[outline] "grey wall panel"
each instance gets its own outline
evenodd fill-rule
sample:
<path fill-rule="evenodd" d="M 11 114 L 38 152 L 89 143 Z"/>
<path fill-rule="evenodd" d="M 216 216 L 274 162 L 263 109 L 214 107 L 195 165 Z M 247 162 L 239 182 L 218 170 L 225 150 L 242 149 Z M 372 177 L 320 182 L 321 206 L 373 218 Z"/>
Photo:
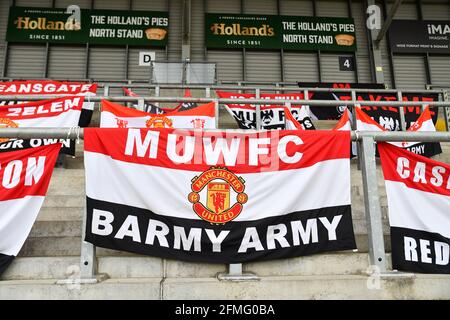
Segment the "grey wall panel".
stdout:
<path fill-rule="evenodd" d="M 348 10 L 347 1 L 337 1 L 321 0 L 317 0 L 317 16 L 334 17 L 348 17 Z"/>
<path fill-rule="evenodd" d="M 115 1 L 109 0 L 94 0 L 94 9 L 101 9 L 120 10 L 128 10 L 129 6 L 129 0 L 113 0 Z"/>
<path fill-rule="evenodd" d="M 430 69 L 432 84 L 436 85 L 443 86 L 450 88 L 450 56 L 429 56 Z"/>
<path fill-rule="evenodd" d="M 222 81 L 243 81 L 242 55 L 242 51 L 232 51 L 208 50 L 207 62 L 217 62 L 217 69 L 218 79 Z"/>
<path fill-rule="evenodd" d="M 93 46 L 90 48 L 89 71 L 89 78 L 97 79 L 116 80 L 123 80 L 125 77 L 125 49 L 120 47 L 97 46 Z"/>
<path fill-rule="evenodd" d="M 318 74 L 317 57 L 315 52 L 308 53 L 304 52 L 291 52 L 285 51 L 284 56 L 284 62 L 285 82 L 293 82 L 298 81 L 309 82 L 318 81 L 319 79 Z"/>
<path fill-rule="evenodd" d="M 384 75 L 384 82 L 391 90 L 393 87 L 393 82 L 391 76 L 391 71 L 390 73 L 391 68 L 389 60 L 389 56 L 385 55 L 383 55 L 382 58 L 382 64 Z"/>
<path fill-rule="evenodd" d="M 311 0 L 280 0 L 280 14 L 283 15 L 308 16 L 313 16 L 313 4 Z"/>
<path fill-rule="evenodd" d="M 0 1 L 0 42 L 1 44 L 5 40 L 6 34 L 7 25 L 9 13 L 9 9 L 11 2 L 12 1 L 6 0 L 2 0 L 4 1 Z"/>
<path fill-rule="evenodd" d="M 68 46 L 52 45 L 49 49 L 49 58 L 48 77 L 54 79 L 80 79 L 84 78 L 85 62 L 85 53 L 86 49 L 85 46 L 80 45 L 76 46 Z"/>
<path fill-rule="evenodd" d="M 56 0 L 55 3 L 55 7 L 58 8 L 66 8 L 70 5 L 78 5 L 80 8 L 85 9 L 89 9 L 91 6 L 91 0 Z"/>
<path fill-rule="evenodd" d="M 244 3 L 244 13 L 247 14 L 265 14 L 276 15 L 277 13 L 277 1 L 275 0 L 245 0 Z"/>
<path fill-rule="evenodd" d="M 358 82 L 368 83 L 372 82 L 371 78 L 371 74 L 370 63 L 368 55 L 358 55 L 357 58 L 358 80 Z"/>
<path fill-rule="evenodd" d="M 366 18 L 363 14 L 363 10 L 364 8 L 363 4 L 359 2 L 352 3 L 352 12 L 355 23 L 355 30 L 357 41 L 357 56 L 363 56 L 368 57 L 368 48 L 367 50 L 368 42 L 366 30 Z"/>
<path fill-rule="evenodd" d="M 9 53 L 7 73 L 7 77 L 20 78 L 39 78 L 43 77 L 44 66 L 45 50 L 45 45 L 31 45 L 13 44 L 9 44 Z"/>
<path fill-rule="evenodd" d="M 129 51 L 128 70 L 128 78 L 131 80 L 143 80 L 148 81 L 150 78 L 151 67 L 147 67 L 139 66 L 139 51 L 152 51 L 156 53 L 156 61 L 165 61 L 165 50 L 161 49 L 151 49 L 143 47 L 135 48 L 137 47 L 130 47 Z"/>
<path fill-rule="evenodd" d="M 231 0 L 223 1 L 211 0 L 207 0 L 207 10 L 205 11 L 212 13 L 240 13 L 241 11 L 241 0 Z"/>
<path fill-rule="evenodd" d="M 246 51 L 246 81 L 268 82 L 281 81 L 280 53 L 278 52 Z"/>
<path fill-rule="evenodd" d="M 203 0 L 192 0 L 192 6 L 191 11 L 192 15 L 191 24 L 191 61 L 205 61 L 205 49 L 204 36 L 205 32 L 204 17 L 204 11 Z"/>
<path fill-rule="evenodd" d="M 351 71 L 339 71 L 339 64 L 338 57 L 341 55 L 335 54 L 322 53 L 321 58 L 322 78 L 323 82 L 335 82 L 333 81 L 342 82 L 354 82 L 356 81 L 355 77 L 355 73 Z M 346 56 L 343 53 L 342 56 Z"/>
<path fill-rule="evenodd" d="M 167 11 L 167 0 L 150 0 L 152 1 L 146 0 L 132 0 L 132 9 L 134 10 L 155 11 Z"/>
<path fill-rule="evenodd" d="M 422 11 L 423 19 L 426 20 L 446 20 L 450 21 L 450 2 L 446 0 L 442 1 L 439 2 L 441 3 L 428 3 L 427 1 L 423 1 L 422 7 Z"/>
<path fill-rule="evenodd" d="M 182 6 L 182 0 L 169 0 L 169 16 L 168 49 L 168 60 L 177 62 L 181 61 L 182 34 L 182 12 L 181 14 Z"/>
<path fill-rule="evenodd" d="M 394 19 L 417 19 L 418 17 L 416 6 L 416 4 L 410 1 L 409 2 L 403 1 L 399 8 L 398 9 L 394 17 Z M 391 6 L 394 4 L 391 2 L 387 2 L 387 7 L 389 13 Z"/>
<path fill-rule="evenodd" d="M 40 7 L 51 7 L 52 3 L 52 0 L 16 0 L 15 6 L 21 6 Z"/>
<path fill-rule="evenodd" d="M 396 81 L 396 85 L 398 89 L 424 89 L 426 82 L 426 76 L 424 60 L 424 56 L 411 56 L 395 55 L 394 58 L 395 73 Z"/>
<path fill-rule="evenodd" d="M 3 74 L 1 74 L 3 69 L 1 68 L 3 68 L 4 56 L 5 44 L 2 42 L 0 42 L 0 76 Z"/>

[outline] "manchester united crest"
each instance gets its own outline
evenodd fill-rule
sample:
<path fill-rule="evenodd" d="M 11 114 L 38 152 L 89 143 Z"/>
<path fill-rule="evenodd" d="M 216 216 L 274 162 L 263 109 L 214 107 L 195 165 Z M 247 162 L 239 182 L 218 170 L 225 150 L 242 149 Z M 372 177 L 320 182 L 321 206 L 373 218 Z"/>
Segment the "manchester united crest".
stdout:
<path fill-rule="evenodd" d="M 15 128 L 19 127 L 18 124 L 11 120 L 7 118 L 0 118 L 0 128 Z M 11 139 L 5 138 L 0 138 L 0 143 L 6 142 L 10 140 Z"/>
<path fill-rule="evenodd" d="M 150 118 L 150 119 L 146 121 L 146 127 L 149 128 L 172 128 L 173 126 L 172 120 L 162 115 L 157 115 Z"/>
<path fill-rule="evenodd" d="M 248 195 L 244 193 L 245 187 L 245 182 L 243 178 L 237 176 L 226 168 L 212 167 L 199 176 L 192 179 L 192 183 L 191 187 L 192 191 L 188 196 L 188 200 L 193 204 L 193 210 L 202 219 L 211 223 L 218 224 L 224 224 L 236 218 L 242 212 L 243 206 L 248 201 Z"/>

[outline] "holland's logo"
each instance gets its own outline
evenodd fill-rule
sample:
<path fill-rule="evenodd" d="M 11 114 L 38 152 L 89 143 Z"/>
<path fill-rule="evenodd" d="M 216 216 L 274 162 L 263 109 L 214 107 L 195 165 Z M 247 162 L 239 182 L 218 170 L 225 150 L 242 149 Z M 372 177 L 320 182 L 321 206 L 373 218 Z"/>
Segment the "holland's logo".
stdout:
<path fill-rule="evenodd" d="M 245 182 L 243 178 L 237 176 L 226 168 L 216 167 L 212 167 L 204 172 L 198 177 L 193 177 L 191 187 L 192 191 L 188 196 L 188 200 L 192 203 L 194 212 L 202 219 L 211 223 L 218 224 L 224 224 L 236 218 L 242 212 L 243 206 L 248 200 L 248 195 L 244 193 L 245 187 Z M 231 202 L 235 195 L 236 202 L 231 205 Z"/>
<path fill-rule="evenodd" d="M 17 128 L 19 127 L 18 124 L 11 120 L 7 118 L 0 118 L 0 128 Z M 0 143 L 2 143 L 6 142 L 10 140 L 9 138 L 0 138 Z"/>

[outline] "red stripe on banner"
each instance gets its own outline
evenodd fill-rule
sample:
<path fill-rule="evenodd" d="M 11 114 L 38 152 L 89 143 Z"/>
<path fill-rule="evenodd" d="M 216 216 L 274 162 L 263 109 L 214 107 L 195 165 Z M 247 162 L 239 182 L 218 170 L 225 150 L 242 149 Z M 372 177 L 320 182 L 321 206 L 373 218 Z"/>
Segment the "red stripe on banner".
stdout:
<path fill-rule="evenodd" d="M 350 155 L 350 133 L 346 131 L 316 131 L 312 132 L 295 130 L 271 131 L 265 131 L 246 134 L 229 131 L 208 132 L 174 129 L 130 129 L 86 128 L 85 133 L 85 151 L 104 154 L 110 156 L 116 160 L 140 164 L 192 171 L 204 171 L 213 166 L 232 168 L 234 173 L 249 173 L 254 172 L 288 170 L 311 166 L 322 161 L 337 159 L 347 159 Z M 176 158 L 175 154 L 179 156 L 187 156 L 183 159 Z M 231 150 L 225 151 L 226 157 L 220 150 Z"/>
<path fill-rule="evenodd" d="M 45 196 L 47 191 L 55 163 L 61 148 L 61 143 L 22 150 L 0 153 L 0 201 L 16 199 L 22 198 L 26 196 Z"/>
<path fill-rule="evenodd" d="M 119 117 L 135 117 L 156 116 L 153 114 L 138 110 L 134 109 L 104 100 L 101 101 L 102 107 L 102 111 L 108 111 Z M 163 116 L 200 116 L 215 117 L 215 106 L 213 102 L 207 104 L 201 105 L 191 109 L 183 111 L 176 111 L 166 112 Z"/>
<path fill-rule="evenodd" d="M 84 96 L 72 96 L 70 97 L 66 97 L 48 100 L 36 101 L 20 104 L 0 106 L 0 119 L 18 120 L 25 119 L 44 118 L 58 115 L 71 110 L 81 110 L 84 102 Z"/>
<path fill-rule="evenodd" d="M 0 95 L 23 95 L 46 94 L 68 94 L 93 93 L 95 94 L 97 90 L 97 84 L 74 82 L 45 81 L 44 81 L 29 80 L 25 81 L 0 82 Z"/>
<path fill-rule="evenodd" d="M 407 187 L 436 194 L 450 196 L 450 165 L 427 158 L 392 145 L 388 143 L 379 142 L 378 147 L 384 176 L 385 180 L 395 181 L 404 183 Z"/>
<path fill-rule="evenodd" d="M 363 111 L 362 111 L 360 107 L 355 107 L 356 115 L 356 119 L 366 124 L 373 125 L 377 127 L 382 131 L 386 131 L 386 129 L 379 124 L 379 123 L 374 120 Z"/>

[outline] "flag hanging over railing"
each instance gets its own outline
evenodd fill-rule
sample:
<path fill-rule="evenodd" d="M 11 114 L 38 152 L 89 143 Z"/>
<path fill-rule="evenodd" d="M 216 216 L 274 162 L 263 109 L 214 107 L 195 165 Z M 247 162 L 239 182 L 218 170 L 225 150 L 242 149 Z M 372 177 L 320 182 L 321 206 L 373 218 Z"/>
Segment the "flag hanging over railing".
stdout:
<path fill-rule="evenodd" d="M 163 114 L 152 114 L 142 111 L 126 107 L 103 99 L 101 105 L 102 105 L 100 127 L 105 128 L 170 128 L 193 129 L 212 129 L 216 128 L 215 110 L 215 106 L 214 102 L 198 106 L 188 110 L 167 112 Z"/>
<path fill-rule="evenodd" d="M 350 162 L 349 157 L 350 135 L 348 131 L 315 132 L 311 131 L 268 131 L 245 133 L 233 131 L 192 131 L 169 129 L 99 129 L 87 128 L 85 132 L 85 155 L 87 210 L 86 240 L 96 246 L 173 259 L 200 262 L 232 263 L 293 257 L 329 251 L 355 249 L 355 244 L 350 203 Z"/>
<path fill-rule="evenodd" d="M 379 143 L 378 147 L 385 181 L 388 204 L 391 239 L 393 269 L 424 273 L 450 273 L 449 255 L 450 239 L 450 165 L 433 160 L 402 149 L 388 143 Z"/>
<path fill-rule="evenodd" d="M 22 247 L 31 229 L 43 203 L 48 187 L 61 144 L 58 143 L 46 146 L 6 152 L 0 153 L 0 275 L 3 273 Z"/>

